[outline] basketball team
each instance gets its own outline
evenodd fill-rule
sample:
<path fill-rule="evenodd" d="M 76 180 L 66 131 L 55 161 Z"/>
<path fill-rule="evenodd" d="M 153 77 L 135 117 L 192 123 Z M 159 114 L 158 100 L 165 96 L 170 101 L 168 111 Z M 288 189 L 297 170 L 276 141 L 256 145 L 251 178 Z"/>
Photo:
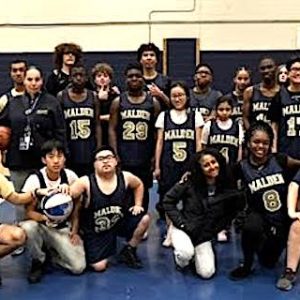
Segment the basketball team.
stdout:
<path fill-rule="evenodd" d="M 39 283 L 49 264 L 55 264 L 74 274 L 81 274 L 88 268 L 97 272 L 104 272 L 114 259 L 134 269 L 142 268 L 143 264 L 137 253 L 137 247 L 147 237 L 150 220 L 148 212 L 149 192 L 155 178 L 158 183 L 159 202 L 155 205 L 159 218 L 166 223 L 166 234 L 163 246 L 172 247 L 176 269 L 181 272 L 191 270 L 199 277 L 209 279 L 215 275 L 217 268 L 214 246 L 216 242 L 230 242 L 233 226 L 240 235 L 243 263 L 232 270 L 228 277 L 233 280 L 242 280 L 252 275 L 255 258 L 263 267 L 274 268 L 284 252 L 285 256 L 285 268 L 275 284 L 277 288 L 287 291 L 293 288 L 300 258 L 300 207 L 299 203 L 300 163 L 300 57 L 292 58 L 279 67 L 271 57 L 265 57 L 259 61 L 260 83 L 251 84 L 251 71 L 245 66 L 238 67 L 233 77 L 233 87 L 224 95 L 213 87 L 213 69 L 207 64 L 197 64 L 194 73 L 194 86 L 189 88 L 185 82 L 171 80 L 157 71 L 157 67 L 160 51 L 154 43 L 142 44 L 137 51 L 137 62 L 129 63 L 124 71 L 126 90 L 122 91 L 114 84 L 114 70 L 108 63 L 97 63 L 89 73 L 81 62 L 83 54 L 81 47 L 70 42 L 55 46 L 54 58 L 55 68 L 45 82 L 41 69 L 21 59 L 11 61 L 9 71 L 14 86 L 0 98 L 0 145 L 1 153 L 0 180 L 0 193 L 3 198 L 16 205 L 16 221 L 14 225 L 0 224 L 0 259 L 8 254 L 19 255 L 25 248 L 32 261 L 27 280 L 31 283 Z M 126 241 L 121 250 L 117 249 L 119 235 Z"/>

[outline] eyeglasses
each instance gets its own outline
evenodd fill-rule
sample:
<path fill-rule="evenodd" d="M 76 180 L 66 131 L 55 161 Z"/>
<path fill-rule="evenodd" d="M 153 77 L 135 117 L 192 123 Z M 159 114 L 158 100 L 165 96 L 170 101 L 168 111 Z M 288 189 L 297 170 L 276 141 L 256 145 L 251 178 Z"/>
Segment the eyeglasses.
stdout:
<path fill-rule="evenodd" d="M 289 70 L 292 72 L 300 72 L 300 67 L 293 67 Z"/>
<path fill-rule="evenodd" d="M 100 161 L 101 162 L 105 160 L 110 160 L 116 157 L 113 155 L 107 155 L 105 156 L 99 156 L 95 158 L 96 161 Z"/>
<path fill-rule="evenodd" d="M 196 74 L 210 75 L 212 75 L 211 72 L 203 70 L 204 71 L 200 70 L 202 71 L 197 71 Z"/>

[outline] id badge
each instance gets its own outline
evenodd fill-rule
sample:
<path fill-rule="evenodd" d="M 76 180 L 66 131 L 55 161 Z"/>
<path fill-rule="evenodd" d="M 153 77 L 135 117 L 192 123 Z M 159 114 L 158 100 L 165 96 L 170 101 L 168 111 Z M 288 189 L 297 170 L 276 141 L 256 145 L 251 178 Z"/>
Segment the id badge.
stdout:
<path fill-rule="evenodd" d="M 29 150 L 30 146 L 30 135 L 24 135 L 24 136 L 20 138 L 19 145 L 19 150 L 24 151 L 25 151 Z"/>

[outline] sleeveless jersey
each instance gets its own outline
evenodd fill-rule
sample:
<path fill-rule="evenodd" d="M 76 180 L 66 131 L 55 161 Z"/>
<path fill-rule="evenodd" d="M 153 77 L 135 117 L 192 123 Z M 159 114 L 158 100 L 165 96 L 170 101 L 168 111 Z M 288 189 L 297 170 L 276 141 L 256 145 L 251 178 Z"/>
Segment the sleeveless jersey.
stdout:
<path fill-rule="evenodd" d="M 250 209 L 258 212 L 264 215 L 267 221 L 273 225 L 283 225 L 287 219 L 287 207 L 287 183 L 283 175 L 284 171 L 282 166 L 278 162 L 276 156 L 272 155 L 266 164 L 266 165 L 261 168 L 257 168 L 251 165 L 248 159 L 243 160 L 240 164 L 244 182 L 247 188 L 248 200 L 248 205 Z"/>
<path fill-rule="evenodd" d="M 242 122 L 242 113 L 243 99 L 241 98 L 239 98 L 232 92 L 229 93 L 224 96 L 232 100 L 233 105 L 233 109 L 231 117 L 233 120 L 237 120 L 238 122 Z"/>
<path fill-rule="evenodd" d="M 164 190 L 169 189 L 181 178 L 193 153 L 195 153 L 196 148 L 195 123 L 195 112 L 188 110 L 187 115 L 187 120 L 182 124 L 176 124 L 172 121 L 169 110 L 165 112 L 164 123 L 164 138 L 162 154 L 160 165 L 161 167 L 161 176 L 160 185 Z"/>
<path fill-rule="evenodd" d="M 95 130 L 95 109 L 94 105 L 95 97 L 92 91 L 87 90 L 87 97 L 84 101 L 80 102 L 75 102 L 71 100 L 66 89 L 62 93 L 62 103 L 64 116 L 67 130 L 67 134 L 68 148 L 70 152 L 70 156 L 69 161 L 74 164 L 88 164 L 92 163 L 93 159 L 92 154 L 96 147 Z"/>
<path fill-rule="evenodd" d="M 279 130 L 280 130 L 278 146 L 279 146 L 279 151 L 299 160 L 300 158 L 300 93 L 296 94 L 289 93 L 286 88 L 281 88 L 280 94 L 281 104 L 281 118 L 279 126 Z"/>
<path fill-rule="evenodd" d="M 271 101 L 273 97 L 267 97 L 263 95 L 260 89 L 260 84 L 257 84 L 253 86 L 253 94 L 251 99 L 251 103 L 249 116 L 250 124 L 256 121 L 263 121 L 269 124 L 271 123 L 267 116 L 268 111 L 271 104 Z"/>
<path fill-rule="evenodd" d="M 121 159 L 122 165 L 129 167 L 148 166 L 154 153 L 154 107 L 152 95 L 147 94 L 143 103 L 137 104 L 132 103 L 129 101 L 127 92 L 120 95 L 119 118 L 117 133 L 117 141 L 118 153 Z"/>
<path fill-rule="evenodd" d="M 104 233 L 114 229 L 118 222 L 123 218 L 126 207 L 126 189 L 124 176 L 122 171 L 120 174 L 117 174 L 117 185 L 114 191 L 109 195 L 103 193 L 98 186 L 96 179 L 95 174 L 89 175 L 90 187 L 90 199 L 89 206 L 83 209 L 81 215 L 81 227 L 85 235 L 89 235 L 93 236 L 96 234 Z"/>
<path fill-rule="evenodd" d="M 200 94 L 196 93 L 192 88 L 190 91 L 190 106 L 193 110 L 197 110 L 201 112 L 202 116 L 205 117 L 209 116 L 211 112 L 215 107 L 217 100 L 221 95 L 219 91 L 211 89 L 205 94 Z"/>
<path fill-rule="evenodd" d="M 212 120 L 211 123 L 207 146 L 212 147 L 218 150 L 225 158 L 227 163 L 231 165 L 235 164 L 237 160 L 238 156 L 239 142 L 239 123 L 234 120 L 232 125 L 229 129 L 225 130 L 220 128 L 215 120 Z"/>

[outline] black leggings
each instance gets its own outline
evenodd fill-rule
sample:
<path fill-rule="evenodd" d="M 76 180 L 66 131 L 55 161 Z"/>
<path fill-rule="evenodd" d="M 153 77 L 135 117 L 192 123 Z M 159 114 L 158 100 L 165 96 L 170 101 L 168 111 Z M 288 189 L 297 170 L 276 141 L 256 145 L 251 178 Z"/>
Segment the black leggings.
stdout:
<path fill-rule="evenodd" d="M 247 217 L 244 224 L 242 232 L 242 249 L 244 256 L 244 266 L 247 268 L 251 268 L 254 260 L 254 255 L 257 254 L 260 263 L 264 266 L 270 268 L 274 267 L 278 260 L 283 250 L 286 246 L 288 234 L 289 225 L 284 225 L 277 227 L 270 225 L 264 218 L 261 214 L 255 212 L 251 212 Z"/>

